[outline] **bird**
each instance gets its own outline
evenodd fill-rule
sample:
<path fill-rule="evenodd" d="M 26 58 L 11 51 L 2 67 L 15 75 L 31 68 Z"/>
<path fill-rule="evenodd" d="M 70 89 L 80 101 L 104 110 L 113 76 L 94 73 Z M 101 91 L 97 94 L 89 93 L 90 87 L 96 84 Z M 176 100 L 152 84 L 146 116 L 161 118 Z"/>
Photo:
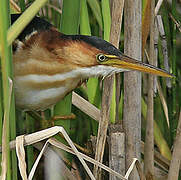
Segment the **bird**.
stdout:
<path fill-rule="evenodd" d="M 51 24 L 42 18 L 35 16 L 33 20 L 28 24 L 13 43 L 13 60 L 14 82 L 15 98 L 16 106 L 21 109 L 26 110 L 39 111 L 44 110 L 54 105 L 90 77 L 105 77 L 116 73 L 133 70 L 149 73 L 165 77 L 172 77 L 172 74 L 162 69 L 160 69 L 152 65 L 144 63 L 126 55 L 110 43 L 96 36 L 76 35 L 67 35 L 60 32 Z M 12 24 L 19 18 L 20 14 L 14 14 L 10 16 Z"/>

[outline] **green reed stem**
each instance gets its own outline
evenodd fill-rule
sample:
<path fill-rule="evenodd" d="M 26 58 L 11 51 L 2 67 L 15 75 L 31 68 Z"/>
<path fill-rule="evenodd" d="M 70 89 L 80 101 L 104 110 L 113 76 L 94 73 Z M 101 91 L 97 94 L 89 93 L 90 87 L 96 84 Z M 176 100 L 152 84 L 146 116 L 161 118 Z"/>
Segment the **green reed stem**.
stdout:
<path fill-rule="evenodd" d="M 98 78 L 89 78 L 88 82 L 87 83 L 87 94 L 89 102 L 98 107 L 100 107 L 101 98 L 101 94 L 99 86 L 99 82 Z M 85 35 L 91 35 L 91 30 L 89 20 L 89 18 L 87 4 L 86 0 L 82 0 L 80 1 L 81 3 L 80 20 L 80 34 Z M 93 120 L 91 120 L 92 128 L 94 136 L 95 135 L 97 134 L 97 122 L 96 122 Z"/>
<path fill-rule="evenodd" d="M 109 41 L 110 36 L 111 24 L 111 18 L 110 7 L 109 2 L 110 4 L 109 0 L 103 0 L 101 1 L 102 9 L 103 22 L 104 40 Z M 114 77 L 113 88 L 112 99 L 111 103 L 110 112 L 110 120 L 113 124 L 115 122 L 116 110 L 116 86 L 115 79 Z"/>
<path fill-rule="evenodd" d="M 171 152 L 167 143 L 164 138 L 160 129 L 155 120 L 154 121 L 154 138 L 155 142 L 157 145 L 162 155 L 169 160 L 171 159 Z M 144 118 L 142 119 L 145 121 L 146 121 L 147 107 L 147 106 L 143 98 L 141 99 L 142 107 L 142 114 Z"/>
<path fill-rule="evenodd" d="M 71 1 L 73 0 L 66 0 L 65 2 L 64 0 L 62 12 L 61 23 L 60 31 L 63 33 L 68 34 L 76 34 L 78 33 L 79 23 L 80 5 L 80 0 L 74 0 L 74 2 Z M 69 94 L 55 106 L 54 113 L 54 115 L 70 115 L 71 111 L 72 101 L 72 94 Z M 63 126 L 68 133 L 70 132 L 70 120 L 61 120 L 61 119 L 54 122 L 58 125 Z"/>
<path fill-rule="evenodd" d="M 1 59 L 2 76 L 3 94 L 3 101 L 4 117 L 3 127 L 4 141 L 5 141 L 2 145 L 4 146 L 5 152 L 5 156 L 7 168 L 7 179 L 10 180 L 11 178 L 11 170 L 10 151 L 9 147 L 10 135 L 9 121 L 10 109 L 9 104 L 11 96 L 10 93 L 9 88 L 10 90 L 10 85 L 9 81 L 10 73 L 10 48 L 8 47 L 7 38 L 7 31 L 10 23 L 7 12 L 9 12 L 9 1 L 5 1 L 1 0 L 0 5 L 0 10 L 1 8 L 0 15 L 0 27 L 1 27 L 0 31 Z M 6 114 L 6 118 L 5 116 Z"/>
<path fill-rule="evenodd" d="M 27 165 L 28 173 L 29 173 L 33 165 L 34 161 L 34 155 L 33 146 L 27 146 L 26 150 L 27 149 L 26 153 L 27 152 L 26 154 L 27 158 Z M 30 115 L 26 113 L 26 121 L 25 119 L 26 123 L 26 133 L 30 134 L 30 133 L 34 132 L 34 128 L 35 124 L 34 123 L 34 117 L 33 119 Z"/>
<path fill-rule="evenodd" d="M 173 78 L 172 83 L 172 111 L 170 127 L 172 139 L 173 142 L 176 135 L 177 123 L 176 118 L 177 120 L 176 116 L 177 106 L 176 97 L 177 99 L 176 94 L 176 78 Z M 172 61 L 172 72 L 175 77 L 177 73 L 176 72 L 176 27 L 175 23 L 172 23 L 172 57 L 171 55 Z M 175 18 L 176 15 L 176 0 L 173 0 L 172 3 L 172 13 Z"/>
<path fill-rule="evenodd" d="M 103 26 L 102 17 L 100 5 L 98 0 L 87 0 L 88 3 L 97 21 L 101 30 L 103 29 Z"/>

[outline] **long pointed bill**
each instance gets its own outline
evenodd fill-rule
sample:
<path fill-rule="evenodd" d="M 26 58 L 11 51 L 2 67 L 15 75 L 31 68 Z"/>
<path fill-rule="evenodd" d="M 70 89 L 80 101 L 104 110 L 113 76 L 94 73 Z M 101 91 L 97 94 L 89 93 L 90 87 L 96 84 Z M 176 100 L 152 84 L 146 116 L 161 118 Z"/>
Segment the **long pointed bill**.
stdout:
<path fill-rule="evenodd" d="M 169 77 L 173 77 L 173 75 L 164 70 L 158 68 L 152 65 L 144 63 L 140 61 L 134 59 L 125 55 L 119 56 L 121 57 L 110 55 L 106 55 L 106 56 L 108 60 L 101 63 L 106 65 L 123 69 L 132 70 L 140 71 L 143 72 L 153 74 L 158 76 Z"/>

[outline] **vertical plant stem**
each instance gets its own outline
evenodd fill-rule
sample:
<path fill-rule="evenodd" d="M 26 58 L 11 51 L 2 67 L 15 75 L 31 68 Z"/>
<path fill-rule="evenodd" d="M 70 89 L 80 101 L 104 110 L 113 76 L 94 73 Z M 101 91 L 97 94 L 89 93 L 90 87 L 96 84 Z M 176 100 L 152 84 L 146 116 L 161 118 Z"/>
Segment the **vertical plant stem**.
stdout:
<path fill-rule="evenodd" d="M 181 147 L 181 110 L 180 112 L 179 121 L 178 123 L 177 132 L 175 140 L 174 145 L 172 156 L 171 163 L 170 161 L 170 166 L 168 174 L 168 179 L 166 180 L 177 180 L 179 175 L 179 170 L 181 159 L 181 155 L 180 151 Z"/>
<path fill-rule="evenodd" d="M 77 34 L 78 32 L 79 22 L 80 4 L 80 0 L 75 0 L 73 4 L 71 0 L 65 0 L 67 1 L 63 1 L 63 5 L 61 21 L 61 25 L 60 30 L 62 33 L 69 34 Z M 56 105 L 54 111 L 54 115 L 68 115 L 71 113 L 72 99 L 72 94 L 70 94 L 67 96 Z M 55 124 L 58 125 L 63 126 L 67 132 L 68 134 L 70 130 L 70 120 L 57 120 Z"/>
<path fill-rule="evenodd" d="M 14 91 L 12 90 L 11 102 L 10 111 L 10 123 L 11 121 L 10 126 L 10 139 L 12 140 L 16 139 L 16 119 L 15 108 L 15 104 Z M 11 151 L 12 168 L 13 169 L 12 174 L 12 179 L 15 180 L 17 179 L 17 174 L 18 170 L 17 165 L 17 158 L 15 149 Z"/>
<path fill-rule="evenodd" d="M 111 3 L 111 13 L 112 11 L 111 18 L 112 18 L 111 23 L 110 41 L 113 45 L 119 49 L 119 43 L 121 31 L 122 19 L 123 10 L 124 4 L 124 0 L 112 0 Z M 121 82 L 120 74 L 116 74 L 115 77 L 115 81 L 113 82 L 117 85 L 114 85 L 116 90 L 115 91 L 114 95 L 113 93 L 112 103 L 114 99 L 116 101 L 115 104 L 116 107 L 114 111 L 116 116 L 112 117 L 111 122 L 114 123 L 119 121 L 119 109 L 120 91 Z"/>
<path fill-rule="evenodd" d="M 175 121 L 176 117 L 176 105 L 177 107 L 176 100 L 176 78 L 173 78 L 172 83 L 173 84 L 172 89 L 172 111 L 170 120 L 172 121 L 170 123 L 171 137 L 172 135 L 171 139 L 173 143 L 176 133 L 177 121 Z M 172 57 L 171 55 L 172 59 L 172 71 L 173 75 L 177 76 L 176 75 L 176 68 L 177 70 L 176 61 L 176 27 L 175 23 L 172 23 Z M 175 18 L 176 15 L 176 0 L 173 0 L 172 3 L 172 13 Z"/>
<path fill-rule="evenodd" d="M 166 28 L 163 26 L 163 22 L 162 17 L 161 15 L 157 15 L 156 18 L 157 18 L 156 21 L 157 19 L 157 24 L 160 36 L 162 49 L 163 59 L 164 65 L 164 69 L 168 71 L 169 73 L 170 69 L 169 65 L 168 50 L 166 38 L 165 31 L 164 29 Z M 166 84 L 168 88 L 171 88 L 171 80 L 170 78 L 166 78 Z"/>
<path fill-rule="evenodd" d="M 105 144 L 107 133 L 107 131 L 109 120 L 110 107 L 112 94 L 113 80 L 113 76 L 109 76 L 111 77 L 107 77 L 104 81 L 103 93 L 102 98 L 101 116 L 99 124 L 97 139 L 96 150 L 95 156 L 95 160 L 102 162 L 104 153 Z M 94 169 L 94 175 L 96 179 L 101 179 L 101 171 L 99 171 L 97 166 L 95 166 Z"/>
<path fill-rule="evenodd" d="M 109 166 L 114 170 L 122 174 L 125 174 L 125 135 L 122 131 L 122 124 L 118 123 L 118 119 L 120 118 L 116 118 L 116 123 L 112 124 L 109 129 Z M 112 6 L 111 13 L 112 11 L 111 18 L 112 16 L 111 26 L 110 41 L 115 47 L 119 48 L 120 32 L 121 32 L 122 18 L 124 4 L 124 0 L 112 0 Z M 120 81 L 117 80 L 116 83 L 117 89 L 115 90 L 119 90 L 119 91 L 116 91 L 116 101 L 117 99 L 116 106 L 117 110 L 118 110 L 119 110 L 119 104 L 120 88 Z M 110 175 L 110 180 L 115 180 L 118 179 L 114 176 Z M 117 77 L 120 77 L 120 74 L 117 74 Z M 118 112 L 119 111 L 115 112 L 118 113 L 115 115 L 119 115 Z"/>
<path fill-rule="evenodd" d="M 3 96 L 2 91 L 0 91 L 0 143 L 2 146 L 2 133 L 3 127 L 2 129 L 3 119 L 3 102 L 2 104 L 3 100 Z M 0 90 L 3 90 L 2 89 L 2 84 L 1 71 L 0 73 Z M 2 160 L 2 153 L 0 153 L 0 163 Z M 1 171 L 1 165 L 0 167 L 0 173 Z"/>
<path fill-rule="evenodd" d="M 103 24 L 102 19 L 101 10 L 98 0 L 87 0 L 88 3 L 90 7 L 91 8 L 94 15 L 98 23 L 101 30 L 103 29 Z"/>
<path fill-rule="evenodd" d="M 88 12 L 87 5 L 87 1 L 85 0 L 80 0 L 81 7 L 80 8 L 80 33 L 84 35 L 91 35 L 91 31 L 90 26 Z"/>
<path fill-rule="evenodd" d="M 29 173 L 31 169 L 34 162 L 34 158 L 33 147 L 31 146 L 27 146 L 27 152 L 26 150 L 27 154 L 26 152 L 27 160 L 27 167 L 28 173 Z M 32 118 L 27 112 L 26 114 L 26 133 L 30 134 L 30 133 L 34 132 L 34 118 Z"/>
<path fill-rule="evenodd" d="M 104 153 L 106 138 L 107 134 L 107 130 L 109 121 L 110 114 L 110 108 L 112 96 L 114 79 L 114 76 L 109 77 L 105 78 L 103 88 L 103 92 L 101 110 L 101 119 L 99 123 L 97 139 L 95 156 L 95 160 L 102 162 Z M 110 13 L 110 9 L 109 0 L 101 0 L 103 18 L 104 28 L 104 39 L 108 41 L 109 41 L 110 35 L 111 17 Z M 101 179 L 101 170 L 97 168 L 99 167 L 97 166 L 95 166 L 93 172 L 94 170 L 94 175 L 96 179 Z"/>
<path fill-rule="evenodd" d="M 143 10 L 142 29 L 142 55 L 144 55 L 144 51 L 146 44 L 147 39 L 149 34 L 150 28 L 150 15 L 151 7 L 150 9 L 151 0 L 147 0 L 145 1 L 146 3 Z"/>
<path fill-rule="evenodd" d="M 101 2 L 102 8 L 102 12 L 104 28 L 103 31 L 104 29 L 104 40 L 109 41 L 110 41 L 110 37 L 111 25 L 111 20 L 110 7 L 109 0 L 102 0 Z M 112 94 L 110 98 L 112 97 L 111 105 L 110 110 L 110 122 L 114 123 L 115 122 L 116 112 L 116 88 L 115 79 L 115 75 L 113 75 L 113 87 L 110 87 L 114 89 L 113 90 Z M 105 81 L 104 82 L 105 84 Z"/>
<path fill-rule="evenodd" d="M 80 6 L 80 0 L 74 0 L 74 2 L 73 4 L 71 0 L 67 0 L 63 2 L 62 16 L 61 20 L 61 24 L 60 31 L 67 34 L 76 34 L 78 33 L 79 23 Z M 68 22 L 70 23 L 67 23 Z"/>
<path fill-rule="evenodd" d="M 6 175 L 7 173 L 6 179 L 9 180 L 11 179 L 11 170 L 10 151 L 9 147 L 10 135 L 9 120 L 10 108 L 10 104 L 9 104 L 11 96 L 9 89 L 10 89 L 9 79 L 8 79 L 10 76 L 10 48 L 8 47 L 7 38 L 7 32 L 9 25 L 10 22 L 8 16 L 8 12 L 9 1 L 1 1 L 0 4 L 0 10 L 1 8 L 0 17 L 0 28 L 1 26 L 0 33 L 0 38 L 1 44 L 0 42 L 1 48 L 1 61 L 2 75 L 3 95 L 4 116 L 3 128 L 3 132 L 2 147 L 4 150 L 2 151 L 4 151 L 2 155 L 2 162 L 5 167 L 3 167 L 2 174 Z"/>
<path fill-rule="evenodd" d="M 149 75 L 148 82 L 148 104 L 147 115 L 146 134 L 145 142 L 144 157 L 144 170 L 146 178 L 151 179 L 153 179 L 154 175 L 154 131 L 153 127 L 154 119 L 154 104 L 153 99 L 154 91 L 154 87 L 153 85 L 154 79 L 153 75 Z M 154 11 L 155 5 L 155 0 L 152 0 L 151 3 L 150 23 L 150 64 L 152 64 L 154 63 L 155 55 L 154 43 L 155 27 L 154 19 L 155 19 Z"/>
<path fill-rule="evenodd" d="M 169 160 L 171 159 L 171 152 L 167 143 L 158 125 L 157 124 L 155 120 L 154 122 L 154 140 L 159 149 L 159 150 L 163 156 Z M 142 97 L 142 109 L 143 121 L 147 120 L 146 119 L 147 111 L 147 105 Z"/>
<path fill-rule="evenodd" d="M 110 7 L 109 0 L 103 0 L 101 1 L 102 11 L 103 20 L 104 28 L 104 40 L 109 41 L 110 39 L 110 32 L 111 28 L 110 30 L 111 24 L 111 20 Z"/>
<path fill-rule="evenodd" d="M 94 78 L 89 78 L 87 84 L 87 94 L 89 102 L 97 107 L 100 107 L 101 97 L 100 84 L 98 78 L 96 78 L 92 77 Z M 91 31 L 90 26 L 88 13 L 87 2 L 86 0 L 81 0 L 80 17 L 80 34 L 87 35 L 91 35 Z M 93 135 L 96 135 L 97 133 L 97 122 L 95 122 L 92 118 L 91 123 L 93 131 Z"/>
<path fill-rule="evenodd" d="M 12 122 L 10 124 L 10 140 L 14 140 L 16 137 L 16 117 L 15 108 L 15 104 L 14 89 L 12 89 L 11 101 L 10 108 L 10 120 L 8 121 Z M 17 165 L 17 158 L 15 149 L 11 151 L 11 160 L 12 168 L 11 166 L 12 170 L 13 168 L 12 175 L 13 180 L 16 180 L 17 178 L 17 174 L 18 170 Z M 13 79 L 13 70 L 11 62 L 9 65 L 10 71 L 10 78 Z M 12 51 L 10 47 L 10 59 L 12 59 Z"/>
<path fill-rule="evenodd" d="M 140 72 L 125 72 L 124 75 L 124 103 L 123 126 L 126 137 L 125 141 L 126 143 L 125 148 L 126 146 L 126 170 L 130 165 L 133 158 L 136 157 L 140 160 L 141 136 L 141 76 Z M 124 18 L 124 31 L 125 35 L 124 46 L 124 52 L 128 55 L 137 59 L 141 59 L 141 39 L 142 41 L 141 34 L 141 1 L 137 0 L 134 1 L 130 0 L 125 1 Z M 138 178 L 135 168 L 130 177 L 130 180 L 137 180 Z"/>

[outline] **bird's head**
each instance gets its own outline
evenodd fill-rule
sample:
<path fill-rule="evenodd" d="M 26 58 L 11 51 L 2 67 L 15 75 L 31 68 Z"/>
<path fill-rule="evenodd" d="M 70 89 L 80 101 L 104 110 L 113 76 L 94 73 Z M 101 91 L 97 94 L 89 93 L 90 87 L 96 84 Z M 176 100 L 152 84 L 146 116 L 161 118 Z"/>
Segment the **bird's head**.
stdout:
<path fill-rule="evenodd" d="M 144 63 L 133 58 L 127 56 L 122 53 L 115 47 L 110 43 L 100 38 L 94 36 L 74 35 L 61 35 L 61 42 L 64 41 L 64 46 L 60 45 L 61 48 L 57 48 L 57 53 L 68 63 L 73 67 L 78 70 L 79 69 L 82 74 L 87 78 L 93 76 L 107 76 L 116 73 L 125 71 L 134 70 L 152 74 L 159 76 L 172 77 L 172 75 L 166 71 L 158 68 L 152 65 Z"/>

